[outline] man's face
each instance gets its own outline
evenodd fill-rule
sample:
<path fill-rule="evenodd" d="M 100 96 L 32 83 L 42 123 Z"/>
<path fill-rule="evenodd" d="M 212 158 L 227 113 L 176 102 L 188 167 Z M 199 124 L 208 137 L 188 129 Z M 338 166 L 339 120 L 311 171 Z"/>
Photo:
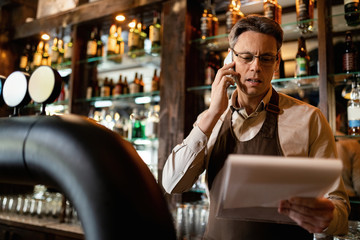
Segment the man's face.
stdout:
<path fill-rule="evenodd" d="M 241 34 L 238 38 L 237 42 L 234 47 L 234 56 L 236 72 L 240 73 L 241 77 L 237 83 L 239 86 L 241 91 L 249 98 L 262 98 L 266 93 L 270 87 L 270 83 L 272 79 L 274 71 L 278 66 L 278 62 L 276 58 L 277 54 L 276 39 L 272 36 L 252 31 L 248 31 Z"/>

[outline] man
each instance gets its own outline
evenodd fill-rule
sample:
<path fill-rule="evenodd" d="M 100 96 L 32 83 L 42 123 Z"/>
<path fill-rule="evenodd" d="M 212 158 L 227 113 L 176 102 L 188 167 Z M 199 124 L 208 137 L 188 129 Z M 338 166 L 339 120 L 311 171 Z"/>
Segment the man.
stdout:
<path fill-rule="evenodd" d="M 325 233 L 330 235 L 345 234 L 347 230 L 347 220 L 349 209 L 348 199 L 341 179 L 338 186 L 324 198 L 307 198 L 295 197 L 281 201 L 278 209 L 279 213 L 289 216 L 297 225 L 254 222 L 216 218 L 216 209 L 221 189 L 220 181 L 224 162 L 230 153 L 265 155 L 332 158 L 336 157 L 334 137 L 325 117 L 321 113 L 319 109 L 283 94 L 278 93 L 271 87 L 272 75 L 279 65 L 279 51 L 281 47 L 283 38 L 283 32 L 280 26 L 274 21 L 262 16 L 252 15 L 238 21 L 233 28 L 229 35 L 229 52 L 233 58 L 233 62 L 227 64 L 217 72 L 212 87 L 210 107 L 198 117 L 193 129 L 187 138 L 173 149 L 164 167 L 162 184 L 168 193 L 182 192 L 190 189 L 201 173 L 206 169 L 206 175 L 210 205 L 210 209 L 208 223 L 204 238 L 209 239 L 313 239 L 312 233 Z M 236 89 L 229 100 L 227 96 L 227 88 L 236 83 Z"/>

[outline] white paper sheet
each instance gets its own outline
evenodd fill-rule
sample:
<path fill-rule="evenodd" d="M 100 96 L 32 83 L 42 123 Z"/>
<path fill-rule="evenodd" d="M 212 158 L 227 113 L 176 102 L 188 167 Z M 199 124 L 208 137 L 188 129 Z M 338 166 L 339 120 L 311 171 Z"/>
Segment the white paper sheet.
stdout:
<path fill-rule="evenodd" d="M 217 215 L 220 217 L 226 217 L 227 213 L 231 213 L 231 218 L 237 218 L 252 218 L 254 211 L 258 216 L 253 218 L 263 218 L 268 219 L 270 213 L 275 213 L 280 201 L 294 196 L 309 197 L 320 197 L 327 193 L 339 179 L 342 169 L 342 162 L 338 159 L 328 159 L 289 157 L 243 155 L 231 154 L 226 161 L 224 166 L 222 179 L 224 188 L 221 194 L 219 211 Z M 238 211 L 241 207 L 242 211 Z M 240 216 L 242 212 L 243 216 Z M 262 211 L 265 215 L 263 216 Z M 286 219 L 278 220 L 281 221 Z"/>

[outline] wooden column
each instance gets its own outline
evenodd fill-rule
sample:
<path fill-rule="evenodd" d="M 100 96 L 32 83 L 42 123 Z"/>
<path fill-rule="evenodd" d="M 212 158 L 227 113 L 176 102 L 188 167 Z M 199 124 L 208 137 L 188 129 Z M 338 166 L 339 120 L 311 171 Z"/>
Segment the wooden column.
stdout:
<path fill-rule="evenodd" d="M 331 2 L 324 0 L 320 0 L 317 2 L 318 16 L 318 38 L 319 46 L 318 50 L 319 58 L 319 96 L 320 100 L 319 103 L 319 107 L 322 112 L 328 120 L 332 128 L 335 129 L 335 103 L 334 78 L 330 75 L 334 73 L 334 66 L 332 36 L 332 22 L 330 17 L 331 15 Z"/>
<path fill-rule="evenodd" d="M 171 0 L 163 3 L 162 22 L 163 28 L 161 74 L 160 85 L 160 120 L 159 143 L 158 157 L 159 177 L 159 182 L 161 182 L 162 173 L 162 169 L 166 160 L 172 149 L 175 145 L 181 142 L 184 137 L 185 96 L 186 92 L 185 80 L 186 50 L 186 22 L 187 0 Z"/>

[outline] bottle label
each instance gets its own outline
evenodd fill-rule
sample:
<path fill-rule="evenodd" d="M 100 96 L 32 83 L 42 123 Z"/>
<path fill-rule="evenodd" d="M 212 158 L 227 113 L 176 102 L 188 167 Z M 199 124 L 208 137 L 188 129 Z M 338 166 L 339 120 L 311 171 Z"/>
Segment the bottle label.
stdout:
<path fill-rule="evenodd" d="M 360 120 L 349 120 L 349 127 L 351 128 L 360 127 Z"/>
<path fill-rule="evenodd" d="M 305 1 L 301 0 L 297 0 L 296 3 L 297 13 L 298 21 L 308 20 L 309 18 L 309 0 Z"/>
<path fill-rule="evenodd" d="M 265 5 L 264 3 L 264 16 L 273 20 L 275 20 L 275 14 L 276 6 L 274 4 L 270 3 L 266 3 Z"/>
<path fill-rule="evenodd" d="M 101 89 L 100 96 L 102 97 L 106 97 L 110 96 L 110 87 L 108 86 L 105 86 L 101 87 Z"/>
<path fill-rule="evenodd" d="M 28 57 L 26 56 L 22 56 L 20 60 L 20 62 L 19 66 L 21 69 L 25 69 L 27 67 L 28 61 Z"/>
<path fill-rule="evenodd" d="M 201 28 L 202 37 L 207 37 L 211 36 L 212 23 L 212 19 L 206 16 L 207 17 L 202 17 L 201 20 L 201 24 L 200 28 Z"/>
<path fill-rule="evenodd" d="M 360 120 L 360 107 L 349 106 L 347 110 L 348 116 L 348 120 L 351 121 L 356 121 Z"/>
<path fill-rule="evenodd" d="M 345 53 L 343 56 L 343 71 L 355 71 L 355 54 L 353 53 Z"/>
<path fill-rule="evenodd" d="M 109 37 L 108 40 L 108 50 L 107 48 L 108 53 L 113 54 L 115 52 L 117 43 L 117 39 L 113 37 Z"/>
<path fill-rule="evenodd" d="M 149 38 L 152 43 L 155 42 L 159 42 L 160 40 L 160 29 L 155 27 L 156 26 L 151 25 L 149 29 Z"/>
<path fill-rule="evenodd" d="M 238 15 L 236 14 L 237 13 L 231 10 L 226 13 L 226 22 L 227 32 L 229 33 L 231 30 L 233 26 L 234 26 L 238 19 Z"/>
<path fill-rule="evenodd" d="M 72 57 L 72 47 L 69 47 L 67 43 L 65 46 L 64 57 L 66 59 L 71 59 Z"/>
<path fill-rule="evenodd" d="M 306 58 L 305 58 L 299 57 L 301 58 L 296 58 L 296 67 L 295 74 L 296 72 L 295 76 L 303 76 L 308 74 L 307 63 L 307 62 Z"/>
<path fill-rule="evenodd" d="M 88 41 L 87 48 L 87 55 L 92 56 L 96 56 L 97 52 L 97 42 L 95 41 Z"/>
<path fill-rule="evenodd" d="M 128 46 L 131 47 L 137 47 L 139 44 L 139 35 L 131 31 L 130 30 L 128 37 Z"/>
<path fill-rule="evenodd" d="M 42 59 L 42 55 L 39 53 L 35 53 L 33 62 L 35 66 L 40 66 L 41 64 Z"/>

